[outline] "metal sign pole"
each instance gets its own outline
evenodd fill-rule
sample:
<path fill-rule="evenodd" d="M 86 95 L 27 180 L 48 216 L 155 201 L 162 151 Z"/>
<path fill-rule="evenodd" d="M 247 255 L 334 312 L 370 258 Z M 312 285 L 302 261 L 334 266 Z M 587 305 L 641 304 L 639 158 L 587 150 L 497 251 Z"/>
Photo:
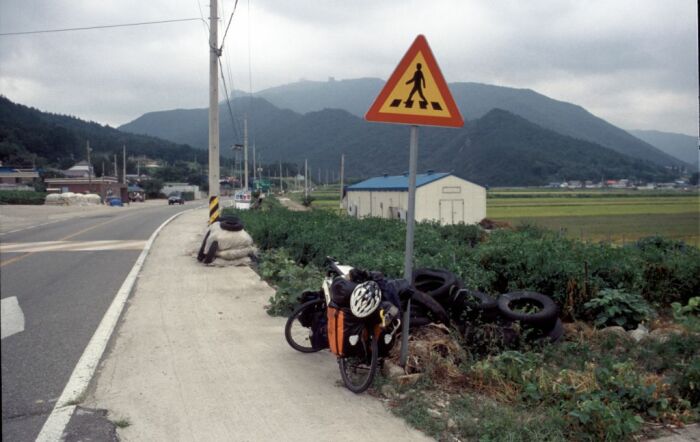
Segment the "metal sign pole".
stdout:
<path fill-rule="evenodd" d="M 413 262 L 414 229 L 415 225 L 415 205 L 416 183 L 417 167 L 418 145 L 418 126 L 412 125 L 410 132 L 409 180 L 408 187 L 408 203 L 406 223 L 407 224 L 404 269 L 404 278 L 412 284 Z M 406 367 L 408 352 L 408 340 L 411 303 L 409 298 L 403 317 L 402 342 L 400 357 L 400 363 L 402 367 Z"/>

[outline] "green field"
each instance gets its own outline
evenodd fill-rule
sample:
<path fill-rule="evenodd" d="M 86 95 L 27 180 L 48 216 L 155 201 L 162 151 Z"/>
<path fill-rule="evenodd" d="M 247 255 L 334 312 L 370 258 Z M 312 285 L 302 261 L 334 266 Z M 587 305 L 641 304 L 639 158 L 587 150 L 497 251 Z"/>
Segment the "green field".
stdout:
<path fill-rule="evenodd" d="M 622 244 L 647 236 L 660 235 L 700 246 L 700 194 L 696 191 L 686 192 L 673 190 L 651 191 L 586 189 L 582 190 L 534 189 L 501 189 L 488 191 L 487 208 L 487 218 L 507 222 L 515 227 L 522 224 L 533 224 L 559 232 L 563 235 L 587 241 L 606 241 Z M 337 210 L 339 203 L 339 186 L 318 189 L 310 194 L 314 199 L 311 207 L 323 210 Z M 301 202 L 304 193 L 294 193 L 292 197 Z"/>
<path fill-rule="evenodd" d="M 508 222 L 515 226 L 522 224 L 533 224 L 553 230 L 559 231 L 564 235 L 590 241 L 609 241 L 621 244 L 646 236 L 657 235 L 682 240 L 700 247 L 700 200 L 697 192 L 654 192 L 648 193 L 637 191 L 583 191 L 579 192 L 555 191 L 510 190 L 490 192 L 487 204 L 487 216 L 492 219 Z"/>

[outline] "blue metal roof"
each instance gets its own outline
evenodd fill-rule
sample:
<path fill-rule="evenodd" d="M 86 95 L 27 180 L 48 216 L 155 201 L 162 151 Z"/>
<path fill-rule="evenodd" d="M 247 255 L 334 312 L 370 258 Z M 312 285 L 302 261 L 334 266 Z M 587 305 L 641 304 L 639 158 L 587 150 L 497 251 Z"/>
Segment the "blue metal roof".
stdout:
<path fill-rule="evenodd" d="M 408 189 L 408 175 L 398 175 L 396 176 L 386 176 L 374 177 L 348 187 L 346 191 L 366 191 L 370 190 L 383 191 L 404 191 Z M 417 174 L 416 179 L 416 188 L 440 179 L 451 174 L 449 173 L 427 173 L 423 174 Z"/>

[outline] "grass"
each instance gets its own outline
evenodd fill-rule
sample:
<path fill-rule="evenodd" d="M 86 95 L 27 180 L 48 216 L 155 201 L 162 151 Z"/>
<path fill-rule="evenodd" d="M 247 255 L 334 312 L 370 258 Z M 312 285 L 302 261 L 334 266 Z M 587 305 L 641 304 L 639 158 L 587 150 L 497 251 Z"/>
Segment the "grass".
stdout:
<path fill-rule="evenodd" d="M 573 194 L 562 192 L 551 192 L 547 194 L 530 191 L 517 192 L 516 191 L 490 193 L 487 205 L 487 216 L 492 219 L 509 222 L 514 225 L 525 224 L 533 224 L 552 230 L 559 231 L 568 237 L 592 241 L 608 241 L 621 244 L 647 236 L 659 234 L 669 238 L 683 240 L 696 246 L 700 245 L 700 200 L 697 192 L 690 193 L 668 192 L 648 194 L 630 191 L 619 191 L 607 194 L 596 192 Z"/>

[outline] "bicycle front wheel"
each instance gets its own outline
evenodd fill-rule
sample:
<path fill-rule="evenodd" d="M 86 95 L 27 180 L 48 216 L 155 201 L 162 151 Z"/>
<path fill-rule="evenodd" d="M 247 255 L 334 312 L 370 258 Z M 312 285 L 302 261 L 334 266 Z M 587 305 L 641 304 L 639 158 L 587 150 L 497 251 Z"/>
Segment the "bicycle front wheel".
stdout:
<path fill-rule="evenodd" d="M 338 359 L 341 376 L 346 387 L 351 391 L 355 393 L 363 393 L 372 383 L 378 367 L 378 344 L 374 336 L 370 336 L 368 344 L 370 348 L 365 348 L 364 354 L 350 357 L 341 357 Z"/>
<path fill-rule="evenodd" d="M 321 299 L 317 300 L 313 300 L 303 304 L 296 309 L 288 319 L 285 328 L 285 337 L 289 345 L 296 350 L 305 353 L 318 352 L 321 348 L 314 348 L 312 344 L 313 331 L 310 325 L 310 320 L 314 317 L 315 313 L 324 308 L 325 301 Z"/>

